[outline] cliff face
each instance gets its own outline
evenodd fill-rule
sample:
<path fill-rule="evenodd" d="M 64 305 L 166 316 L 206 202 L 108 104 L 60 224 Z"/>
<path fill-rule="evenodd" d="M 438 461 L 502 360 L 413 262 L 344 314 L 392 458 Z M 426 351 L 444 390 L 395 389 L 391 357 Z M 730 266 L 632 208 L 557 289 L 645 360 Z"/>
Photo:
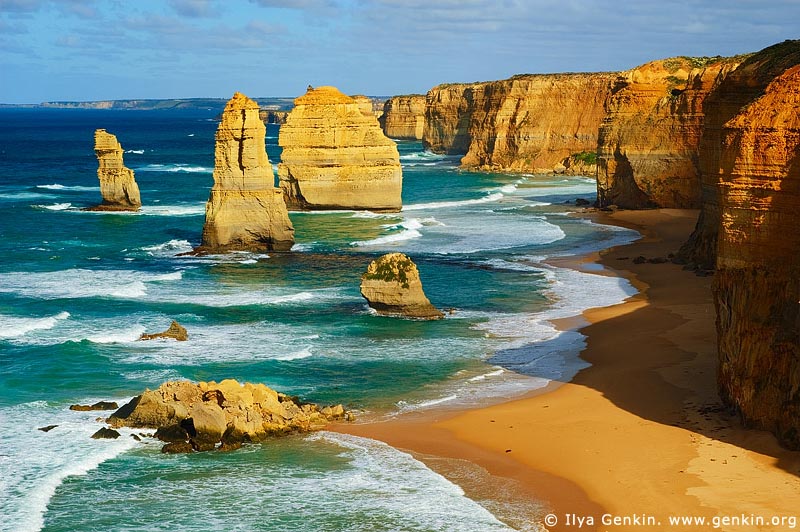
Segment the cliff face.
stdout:
<path fill-rule="evenodd" d="M 413 95 L 395 96 L 386 101 L 380 121 L 386 136 L 395 139 L 422 140 L 425 122 L 426 95 Z"/>
<path fill-rule="evenodd" d="M 395 212 L 401 209 L 402 172 L 396 144 L 384 135 L 374 115 L 367 115 L 353 98 L 346 96 L 333 87 L 319 87 L 296 99 L 295 104 L 279 134 L 279 143 L 283 150 L 278 171 L 281 186 L 290 209 L 304 210 L 323 209 L 360 209 Z"/>
<path fill-rule="evenodd" d="M 289 218 L 281 190 L 274 187 L 274 174 L 265 150 L 265 140 L 266 128 L 259 116 L 259 108 L 256 102 L 237 92 L 226 106 L 216 133 L 214 181 L 206 207 L 206 218 L 200 251 L 213 252 L 224 252 L 238 250 L 256 251 L 289 250 L 294 242 L 294 230 Z"/>
<path fill-rule="evenodd" d="M 101 204 L 87 210 L 114 211 L 137 211 L 141 206 L 140 192 L 134 177 L 134 172 L 124 166 L 123 157 L 124 151 L 114 134 L 107 133 L 104 129 L 96 129 L 95 134 L 95 153 L 98 160 L 98 176 L 103 200 Z"/>
<path fill-rule="evenodd" d="M 719 172 L 716 176 L 720 219 L 714 296 L 718 313 L 719 363 L 718 380 L 721 397 L 740 412 L 745 422 L 753 426 L 773 431 L 786 446 L 800 450 L 800 260 L 800 122 L 800 64 L 789 68 L 766 86 L 763 93 L 720 129 Z M 800 62 L 800 52 L 794 57 Z"/>
<path fill-rule="evenodd" d="M 678 57 L 651 62 L 620 74 L 616 79 L 606 104 L 606 116 L 599 131 L 597 180 L 599 206 L 614 205 L 633 209 L 652 207 L 679 208 L 699 208 L 701 203 L 699 157 L 699 146 L 704 124 L 703 104 L 706 98 L 739 63 L 734 59 Z"/>
<path fill-rule="evenodd" d="M 800 41 L 785 41 L 750 56 L 720 82 L 718 87 L 709 95 L 704 104 L 705 123 L 700 143 L 699 165 L 701 177 L 701 188 L 702 208 L 696 229 L 680 251 L 680 256 L 688 262 L 702 268 L 713 269 L 716 263 L 717 239 L 721 222 L 719 182 L 723 171 L 721 158 L 724 125 L 745 107 L 763 94 L 767 86 L 778 76 L 800 62 Z"/>
<path fill-rule="evenodd" d="M 603 103 L 608 95 L 613 74 L 555 74 L 516 76 L 508 80 L 464 85 L 447 85 L 436 87 L 428 92 L 424 138 L 425 146 L 438 153 L 463 154 L 462 165 L 468 167 L 517 171 L 541 171 L 550 172 L 559 167 L 573 154 L 596 151 L 598 130 L 604 115 Z"/>

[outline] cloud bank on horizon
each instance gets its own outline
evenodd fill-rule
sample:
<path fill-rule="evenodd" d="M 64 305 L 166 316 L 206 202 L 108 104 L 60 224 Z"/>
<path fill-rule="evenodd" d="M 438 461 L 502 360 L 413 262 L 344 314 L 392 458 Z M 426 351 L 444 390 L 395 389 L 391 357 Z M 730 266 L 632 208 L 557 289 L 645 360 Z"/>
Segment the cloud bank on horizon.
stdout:
<path fill-rule="evenodd" d="M 638 0 L 634 1 L 606 0 L 165 0 L 0 0 L 0 103 L 26 103 L 60 100 L 95 100 L 137 98 L 228 97 L 237 89 L 253 96 L 297 96 L 309 85 L 336 85 L 345 92 L 385 95 L 426 91 L 438 83 L 500 79 L 521 73 L 624 70 L 653 59 L 675 56 L 732 55 L 754 51 L 786 39 L 795 38 L 800 9 L 798 0 L 773 0 L 767 4 L 759 0 Z"/>

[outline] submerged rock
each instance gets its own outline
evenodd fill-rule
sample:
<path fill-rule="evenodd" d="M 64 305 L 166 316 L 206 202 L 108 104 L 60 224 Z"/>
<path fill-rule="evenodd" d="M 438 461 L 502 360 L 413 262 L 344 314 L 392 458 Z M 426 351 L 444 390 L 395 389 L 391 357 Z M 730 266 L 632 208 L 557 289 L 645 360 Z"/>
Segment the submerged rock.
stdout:
<path fill-rule="evenodd" d="M 113 429 L 102 427 L 91 436 L 92 439 L 116 439 L 120 437 L 120 433 Z"/>
<path fill-rule="evenodd" d="M 188 331 L 176 321 L 173 320 L 169 328 L 162 332 L 149 334 L 145 333 L 140 336 L 139 340 L 150 340 L 162 338 L 171 339 L 178 341 L 188 341 Z"/>
<path fill-rule="evenodd" d="M 124 151 L 115 135 L 109 133 L 102 129 L 96 129 L 95 134 L 95 153 L 99 164 L 97 173 L 103 200 L 100 205 L 86 209 L 92 211 L 137 211 L 141 206 L 140 192 L 134 177 L 134 172 L 124 166 L 123 157 Z"/>
<path fill-rule="evenodd" d="M 294 229 L 290 220 L 281 190 L 275 187 L 274 173 L 265 149 L 266 128 L 259 116 L 259 104 L 237 91 L 227 104 L 216 133 L 214 181 L 206 207 L 206 216 L 201 245 L 196 251 L 200 252 L 215 253 L 234 251 L 285 251 L 290 249 L 294 242 Z"/>
<path fill-rule="evenodd" d="M 168 443 L 161 451 L 170 453 L 221 449 L 230 450 L 245 442 L 259 441 L 271 436 L 322 429 L 329 421 L 349 418 L 341 405 L 321 409 L 315 404 L 303 403 L 294 398 L 275 391 L 262 384 L 243 383 L 230 379 L 219 382 L 202 382 L 195 384 L 187 381 L 163 383 L 157 390 L 147 390 L 122 407 L 107 420 L 112 427 L 143 427 L 156 429 L 155 437 Z"/>
<path fill-rule="evenodd" d="M 278 170 L 280 185 L 285 195 L 288 207 L 293 210 L 350 209 L 396 212 L 401 209 L 402 171 L 395 142 L 385 136 L 375 116 L 365 111 L 359 101 L 343 94 L 334 87 L 309 88 L 306 94 L 295 99 L 295 104 L 279 134 L 279 144 L 283 149 Z"/>
<path fill-rule="evenodd" d="M 96 411 L 117 410 L 120 406 L 115 402 L 102 401 L 89 405 L 81 405 L 75 404 L 70 406 L 69 409 L 73 411 Z"/>
<path fill-rule="evenodd" d="M 444 314 L 433 306 L 423 292 L 422 285 L 417 267 L 410 258 L 401 253 L 392 253 L 383 256 L 373 261 L 361 278 L 361 294 L 367 301 L 370 307 L 376 310 L 380 314 L 425 319 L 438 319 L 443 318 Z"/>

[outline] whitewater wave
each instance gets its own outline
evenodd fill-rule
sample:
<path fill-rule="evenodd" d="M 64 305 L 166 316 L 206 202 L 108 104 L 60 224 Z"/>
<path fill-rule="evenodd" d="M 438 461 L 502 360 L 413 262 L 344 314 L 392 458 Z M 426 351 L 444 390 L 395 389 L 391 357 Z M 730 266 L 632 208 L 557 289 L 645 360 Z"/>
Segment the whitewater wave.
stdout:
<path fill-rule="evenodd" d="M 313 356 L 313 354 L 310 347 L 303 349 L 303 350 L 275 357 L 275 360 L 284 361 L 288 361 L 304 359 Z"/>
<path fill-rule="evenodd" d="M 79 186 L 69 186 L 56 183 L 52 183 L 54 184 L 37 185 L 36 188 L 41 189 L 51 190 L 66 191 L 100 191 L 99 187 Z"/>
<path fill-rule="evenodd" d="M 137 214 L 155 216 L 197 216 L 205 214 L 205 203 L 199 203 L 195 204 L 161 205 L 145 205 L 137 212 L 131 214 Z"/>
<path fill-rule="evenodd" d="M 487 195 L 481 198 L 453 201 L 436 202 L 416 204 L 406 205 L 402 207 L 402 211 L 426 210 L 458 207 L 472 205 L 494 202 L 501 200 L 504 196 L 504 194 L 500 192 L 496 192 Z"/>
<path fill-rule="evenodd" d="M 0 339 L 7 339 L 18 338 L 26 335 L 31 332 L 39 330 L 48 330 L 57 326 L 60 321 L 67 320 L 70 316 L 69 312 L 64 311 L 52 316 L 41 318 L 27 318 L 4 315 L 0 315 Z"/>
<path fill-rule="evenodd" d="M 415 218 L 411 218 L 397 224 L 392 224 L 384 225 L 383 227 L 393 232 L 387 235 L 368 240 L 351 242 L 350 246 L 359 247 L 364 247 L 377 246 L 396 243 L 422 237 L 422 233 L 418 230 L 427 225 L 442 224 L 433 218 L 422 220 Z M 425 220 L 429 220 L 426 225 Z"/>
<path fill-rule="evenodd" d="M 98 412 L 75 412 L 41 401 L 0 408 L 0 419 L 9 426 L 16 427 L 13 438 L 6 438 L 0 458 L 0 476 L 3 480 L 5 496 L 0 497 L 0 515 L 4 515 L 0 527 L 11 526 L 2 530 L 25 532 L 35 532 L 44 528 L 44 514 L 51 499 L 60 485 L 69 477 L 85 475 L 103 463 L 134 447 L 136 443 L 130 436 L 132 430 L 120 429 L 124 436 L 114 440 L 94 440 L 90 436 L 100 427 L 95 420 Z M 45 434 L 37 428 L 52 425 L 58 425 Z M 84 402 L 95 402 L 94 398 Z"/>
<path fill-rule="evenodd" d="M 22 296 L 38 299 L 108 298 L 129 299 L 143 298 L 147 293 L 149 283 L 156 281 L 175 281 L 181 278 L 181 272 L 171 272 L 164 274 L 147 273 L 130 270 L 103 270 L 72 269 L 50 272 L 14 272 L 0 273 L 0 293 L 11 293 Z"/>
<path fill-rule="evenodd" d="M 128 149 L 130 150 L 125 150 L 124 153 L 133 154 L 144 154 L 145 150 L 141 149 L 133 150 L 135 149 Z"/>
<path fill-rule="evenodd" d="M 68 202 L 63 203 L 59 203 L 48 205 L 34 205 L 33 207 L 41 209 L 56 211 L 61 211 L 68 210 L 72 208 L 72 204 Z"/>
<path fill-rule="evenodd" d="M 183 253 L 187 253 L 193 251 L 193 246 L 187 240 L 179 239 L 174 239 L 163 243 L 151 246 L 142 247 L 141 250 L 142 250 L 153 256 L 165 257 L 174 256 Z"/>
<path fill-rule="evenodd" d="M 173 173 L 177 172 L 192 173 L 213 173 L 213 168 L 193 165 L 178 163 L 176 164 L 151 164 L 141 167 L 136 168 L 136 171 L 141 172 L 168 172 Z"/>

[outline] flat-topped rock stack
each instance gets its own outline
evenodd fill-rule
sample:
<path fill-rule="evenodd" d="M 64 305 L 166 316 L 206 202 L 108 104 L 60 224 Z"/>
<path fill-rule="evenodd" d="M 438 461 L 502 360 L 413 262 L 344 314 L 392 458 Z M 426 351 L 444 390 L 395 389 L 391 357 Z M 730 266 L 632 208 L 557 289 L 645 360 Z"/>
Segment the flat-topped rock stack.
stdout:
<path fill-rule="evenodd" d="M 259 107 L 255 101 L 237 91 L 226 106 L 216 133 L 214 181 L 206 207 L 206 219 L 202 236 L 202 245 L 195 251 L 215 253 L 234 251 L 288 251 L 294 243 L 294 229 L 290 220 L 281 190 L 275 186 L 274 173 L 265 149 L 266 128 L 259 116 Z"/>
<path fill-rule="evenodd" d="M 402 173 L 396 144 L 385 136 L 375 116 L 364 112 L 363 103 L 343 94 L 334 87 L 309 88 L 306 94 L 294 100 L 295 106 L 280 129 L 279 143 L 283 150 L 278 168 L 280 182 L 289 210 L 353 209 L 383 212 L 395 212 L 401 210 Z"/>
<path fill-rule="evenodd" d="M 141 206 L 140 192 L 134 177 L 134 172 L 128 168 L 124 166 L 123 155 L 124 151 L 116 136 L 103 129 L 96 129 L 94 136 L 95 145 L 94 149 L 99 164 L 97 173 L 99 180 L 102 199 L 102 204 L 86 209 L 93 211 L 138 211 Z"/>

